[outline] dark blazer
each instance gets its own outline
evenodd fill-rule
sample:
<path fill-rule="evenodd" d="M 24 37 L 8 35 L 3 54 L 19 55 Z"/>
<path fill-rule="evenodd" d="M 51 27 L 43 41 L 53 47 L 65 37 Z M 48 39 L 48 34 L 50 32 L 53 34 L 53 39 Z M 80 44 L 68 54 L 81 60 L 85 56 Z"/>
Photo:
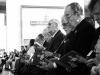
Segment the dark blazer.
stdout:
<path fill-rule="evenodd" d="M 58 53 L 62 54 L 63 55 L 72 50 L 74 50 L 81 54 L 82 56 L 86 57 L 86 56 L 92 48 L 92 43 L 95 39 L 96 31 L 95 33 L 95 28 L 92 26 L 94 25 L 92 25 L 85 19 L 81 21 L 79 25 L 77 25 L 77 27 L 73 30 L 75 31 L 72 31 L 67 35 L 65 39 L 65 43 L 63 45 L 59 50 Z"/>
<path fill-rule="evenodd" d="M 54 35 L 56 36 L 52 37 L 51 41 L 49 43 L 47 42 L 44 43 L 45 47 L 47 47 L 47 50 L 53 52 L 55 52 L 59 47 L 64 38 L 64 36 L 60 30 Z"/>

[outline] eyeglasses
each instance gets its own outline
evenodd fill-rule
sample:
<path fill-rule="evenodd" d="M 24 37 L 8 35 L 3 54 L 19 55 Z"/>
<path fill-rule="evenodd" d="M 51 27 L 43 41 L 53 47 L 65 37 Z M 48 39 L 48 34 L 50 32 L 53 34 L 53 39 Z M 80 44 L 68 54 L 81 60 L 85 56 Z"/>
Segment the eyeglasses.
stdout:
<path fill-rule="evenodd" d="M 73 15 L 74 14 L 69 15 L 71 14 L 67 14 L 66 13 L 65 18 L 69 20 Z"/>
<path fill-rule="evenodd" d="M 67 27 L 72 29 L 74 26 L 73 26 L 69 23 L 64 23 L 62 24 L 64 28 Z"/>

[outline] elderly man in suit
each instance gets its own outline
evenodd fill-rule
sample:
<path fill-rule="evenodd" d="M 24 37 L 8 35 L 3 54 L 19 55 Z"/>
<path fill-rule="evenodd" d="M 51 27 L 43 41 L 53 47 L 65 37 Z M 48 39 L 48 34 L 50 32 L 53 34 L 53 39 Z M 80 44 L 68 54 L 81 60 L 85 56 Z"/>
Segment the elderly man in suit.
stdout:
<path fill-rule="evenodd" d="M 66 6 L 65 9 L 63 20 L 62 22 L 63 22 L 62 24 L 63 28 L 66 32 L 67 34 L 62 44 L 56 52 L 62 55 L 60 56 L 62 57 L 72 50 L 76 51 L 78 53 L 83 57 L 86 58 L 87 54 L 89 53 L 92 48 L 92 43 L 95 39 L 95 29 L 87 19 L 83 19 L 83 21 L 81 17 L 82 15 L 82 11 L 83 13 L 81 6 L 77 3 L 73 2 L 75 3 L 72 3 Z M 63 66 L 62 68 L 61 65 L 60 65 L 55 62 L 54 62 L 51 64 L 50 62 L 49 66 L 57 66 L 54 68 L 49 70 L 46 74 L 47 75 L 51 74 L 54 75 L 61 75 L 63 73 L 70 75 L 76 74 L 79 75 L 87 75 L 89 74 L 89 70 L 90 70 L 85 63 L 79 63 L 77 67 L 73 70 L 69 72 L 67 71 L 69 70 L 65 70 Z M 61 60 L 65 60 L 63 58 L 60 60 L 58 61 L 62 61 L 60 62 L 67 64 L 63 61 Z"/>

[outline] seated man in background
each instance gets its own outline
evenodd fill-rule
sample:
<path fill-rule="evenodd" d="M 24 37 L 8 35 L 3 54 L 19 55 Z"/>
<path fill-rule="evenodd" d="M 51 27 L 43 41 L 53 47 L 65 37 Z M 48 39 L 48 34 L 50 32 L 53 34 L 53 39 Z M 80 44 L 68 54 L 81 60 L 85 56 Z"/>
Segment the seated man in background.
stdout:
<path fill-rule="evenodd" d="M 35 52 L 34 45 L 34 41 L 36 40 L 32 39 L 31 38 L 29 45 L 29 50 L 27 51 L 27 55 L 29 55 L 30 60 L 32 56 L 33 56 Z"/>
<path fill-rule="evenodd" d="M 12 67 L 11 72 L 14 72 L 15 70 L 15 64 L 16 62 L 19 58 L 19 53 L 15 48 L 14 51 L 14 56 L 15 58 L 12 62 Z"/>
<path fill-rule="evenodd" d="M 45 29 L 43 35 L 45 36 L 46 34 L 50 34 L 51 36 L 50 37 L 48 36 L 46 41 L 45 39 L 44 46 L 45 46 L 47 51 L 51 51 L 52 52 L 56 51 L 59 45 L 60 45 L 64 38 L 64 35 L 59 28 L 59 23 L 57 22 L 60 22 L 56 19 L 51 19 L 48 24 L 48 30 L 47 28 L 48 32 L 45 32 Z M 47 37 L 45 37 L 45 38 L 46 38 Z"/>
<path fill-rule="evenodd" d="M 16 75 L 20 75 L 21 69 L 22 68 L 25 66 L 25 60 L 24 62 L 25 56 L 27 53 L 27 52 L 24 47 L 25 46 L 21 46 L 21 51 L 19 53 L 19 59 L 16 60 L 15 64 L 15 68 L 14 72 L 15 70 L 14 74 Z"/>
<path fill-rule="evenodd" d="M 59 29 L 58 27 L 59 25 L 59 21 L 56 19 L 51 19 L 50 21 L 49 19 L 48 25 L 43 31 L 43 33 L 42 33 L 44 37 L 45 41 L 49 42 L 49 41 L 56 33 Z"/>
<path fill-rule="evenodd" d="M 9 57 L 9 58 L 6 62 L 5 69 L 7 70 L 11 70 L 13 67 L 12 62 L 15 61 L 15 57 L 14 52 L 10 52 Z"/>

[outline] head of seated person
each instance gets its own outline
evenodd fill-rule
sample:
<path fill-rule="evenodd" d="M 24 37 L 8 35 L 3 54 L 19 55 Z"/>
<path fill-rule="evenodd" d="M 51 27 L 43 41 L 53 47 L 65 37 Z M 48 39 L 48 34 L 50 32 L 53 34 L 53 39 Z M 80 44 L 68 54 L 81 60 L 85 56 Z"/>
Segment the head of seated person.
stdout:
<path fill-rule="evenodd" d="M 43 30 L 43 34 L 45 41 L 50 42 L 52 37 L 54 36 L 59 29 L 59 21 L 56 19 L 52 19 L 50 20 L 49 20 L 48 24 L 46 25 L 48 25 L 46 29 Z"/>
<path fill-rule="evenodd" d="M 30 43 L 30 47 L 34 45 L 34 43 L 35 39 L 31 39 L 29 45 Z"/>
<path fill-rule="evenodd" d="M 59 21 L 56 19 L 53 19 L 49 20 L 48 24 L 48 28 L 53 30 L 58 29 Z"/>
<path fill-rule="evenodd" d="M 6 51 L 5 53 L 4 51 L 3 56 L 6 57 L 7 55 Z"/>
<path fill-rule="evenodd" d="M 68 30 L 72 30 L 79 24 L 82 19 L 83 11 L 82 7 L 78 4 L 78 3 L 74 2 L 70 4 L 65 7 L 64 15 L 62 19 L 62 25 L 63 29 L 67 32 Z"/>

